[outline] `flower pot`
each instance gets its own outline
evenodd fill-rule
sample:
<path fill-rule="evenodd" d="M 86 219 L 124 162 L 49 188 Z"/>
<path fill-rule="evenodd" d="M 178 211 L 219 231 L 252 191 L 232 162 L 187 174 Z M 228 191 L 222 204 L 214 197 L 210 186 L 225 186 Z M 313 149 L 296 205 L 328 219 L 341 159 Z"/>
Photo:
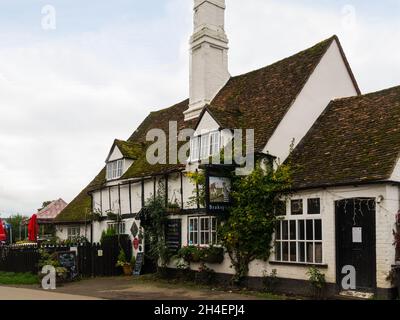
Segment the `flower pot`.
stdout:
<path fill-rule="evenodd" d="M 123 272 L 125 276 L 131 276 L 133 272 L 133 269 L 131 265 L 125 265 L 121 268 L 123 268 Z"/>

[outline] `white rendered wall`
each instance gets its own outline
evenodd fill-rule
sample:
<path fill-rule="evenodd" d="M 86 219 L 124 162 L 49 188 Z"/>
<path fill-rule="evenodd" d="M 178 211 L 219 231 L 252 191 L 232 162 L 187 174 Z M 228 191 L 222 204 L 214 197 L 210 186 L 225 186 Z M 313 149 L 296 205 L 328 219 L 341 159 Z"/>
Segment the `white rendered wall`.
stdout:
<path fill-rule="evenodd" d="M 335 201 L 357 197 L 368 198 L 376 198 L 382 195 L 386 199 L 376 206 L 376 252 L 377 274 L 377 286 L 380 288 L 390 288 L 391 284 L 386 279 L 391 267 L 395 260 L 395 249 L 393 245 L 393 238 L 392 231 L 394 227 L 396 213 L 399 209 L 399 191 L 397 187 L 389 185 L 374 185 L 359 187 L 341 187 L 300 192 L 295 194 L 291 199 L 303 199 L 303 209 L 306 214 L 307 210 L 307 198 L 320 198 L 321 204 L 321 215 L 316 215 L 290 216 L 289 201 L 287 204 L 287 219 L 300 219 L 309 218 L 322 220 L 323 252 L 323 264 L 327 264 L 328 268 L 321 268 L 321 272 L 325 273 L 327 282 L 332 283 L 336 283 L 336 273 L 335 208 Z M 255 277 L 262 277 L 264 272 L 269 273 L 276 268 L 278 277 L 283 278 L 306 280 L 308 279 L 307 271 L 309 267 L 296 265 L 271 264 L 267 262 L 257 260 L 250 264 L 249 275 Z M 233 274 L 234 270 L 230 267 L 231 263 L 229 257 L 227 256 L 222 264 L 207 264 L 210 268 L 219 273 Z M 188 245 L 187 235 L 188 225 L 188 215 L 182 218 L 182 242 L 183 246 Z M 191 268 L 197 270 L 200 264 L 191 264 Z M 273 251 L 269 261 L 275 260 Z M 171 262 L 170 267 L 175 267 L 177 262 Z"/>
<path fill-rule="evenodd" d="M 109 162 L 121 159 L 123 158 L 123 156 L 121 152 L 117 146 L 115 145 L 113 150 L 108 160 Z"/>
<path fill-rule="evenodd" d="M 400 182 L 400 161 L 397 161 L 396 165 L 391 176 L 390 180 L 393 181 Z"/>
<path fill-rule="evenodd" d="M 282 163 L 285 160 L 289 153 L 292 140 L 295 139 L 295 146 L 299 143 L 325 109 L 332 99 L 347 97 L 357 95 L 357 92 L 342 57 L 338 44 L 334 41 L 311 76 L 304 88 L 276 129 L 263 151 L 279 158 Z"/>

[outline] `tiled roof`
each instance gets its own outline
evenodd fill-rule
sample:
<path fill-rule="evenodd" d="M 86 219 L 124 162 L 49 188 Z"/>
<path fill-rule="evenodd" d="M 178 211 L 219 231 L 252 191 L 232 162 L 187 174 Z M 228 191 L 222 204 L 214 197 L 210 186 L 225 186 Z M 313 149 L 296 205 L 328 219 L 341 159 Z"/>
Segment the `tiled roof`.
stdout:
<path fill-rule="evenodd" d="M 56 218 L 56 217 L 67 205 L 67 204 L 63 199 L 60 199 L 53 201 L 48 205 L 37 213 L 37 218 L 40 220 L 50 220 Z"/>
<path fill-rule="evenodd" d="M 255 151 L 262 151 L 278 125 L 299 94 L 333 41 L 337 41 L 340 49 L 342 49 L 336 35 L 308 49 L 261 69 L 232 78 L 227 83 L 214 99 L 208 108 L 210 112 L 223 128 L 255 129 Z M 347 61 L 343 53 L 343 57 L 347 65 Z M 358 86 L 353 78 L 356 87 Z"/>
<path fill-rule="evenodd" d="M 132 159 L 136 159 L 140 156 L 143 151 L 142 146 L 141 144 L 127 141 L 120 140 L 116 139 L 114 143 L 118 148 L 121 152 L 124 157 L 127 158 Z"/>
<path fill-rule="evenodd" d="M 261 150 L 266 144 L 276 128 L 300 92 L 325 53 L 333 42 L 339 40 L 334 36 L 304 51 L 266 67 L 249 73 L 231 78 L 225 86 L 217 95 L 208 108 L 211 113 L 223 127 L 232 129 L 239 128 L 255 129 L 255 145 L 256 151 Z M 197 119 L 185 122 L 183 113 L 188 107 L 189 100 L 185 100 L 169 108 L 150 113 L 128 140 L 129 143 L 142 146 L 145 151 L 150 143 L 146 141 L 146 133 L 153 128 L 161 129 L 167 133 L 170 121 L 177 121 L 178 131 L 185 128 L 192 128 L 196 127 Z M 86 192 L 99 187 L 105 180 L 105 169 L 70 203 L 57 220 L 66 219 L 71 215 L 76 219 L 83 219 L 84 213 L 90 211 L 90 198 Z M 160 165 L 150 165 L 146 160 L 146 153 L 143 151 L 121 179 L 136 178 L 182 169 L 184 164 Z"/>
<path fill-rule="evenodd" d="M 182 165 L 151 165 L 147 163 L 145 150 L 147 149 L 146 135 L 148 131 L 154 128 L 161 129 L 168 133 L 169 125 L 169 121 L 177 121 L 177 125 L 178 131 L 184 128 L 194 128 L 195 121 L 184 122 L 183 111 L 188 108 L 188 99 L 171 107 L 151 113 L 142 123 L 127 141 L 130 146 L 137 148 L 141 146 L 143 151 L 135 159 L 133 164 L 124 175 L 121 179 L 136 178 L 157 173 L 167 172 L 182 168 Z M 102 186 L 106 181 L 106 170 L 104 167 L 93 181 L 83 190 L 79 194 L 76 198 L 72 200 L 68 206 L 60 213 L 56 219 L 58 223 L 75 221 L 80 222 L 85 220 L 85 215 L 89 213 L 91 209 L 91 198 L 87 193 Z M 127 144 L 121 142 L 126 146 Z"/>
<path fill-rule="evenodd" d="M 332 101 L 294 151 L 292 157 L 295 169 L 294 180 L 294 188 L 305 188 L 341 184 L 355 184 L 389 179 L 400 154 L 400 86 L 362 96 L 340 99 Z"/>

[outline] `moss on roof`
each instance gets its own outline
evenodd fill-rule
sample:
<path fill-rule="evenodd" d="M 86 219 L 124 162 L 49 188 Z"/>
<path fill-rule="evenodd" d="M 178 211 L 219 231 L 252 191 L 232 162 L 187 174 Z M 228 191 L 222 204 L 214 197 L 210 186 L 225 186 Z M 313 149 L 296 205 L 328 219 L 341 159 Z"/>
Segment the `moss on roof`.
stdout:
<path fill-rule="evenodd" d="M 225 86 L 217 95 L 209 107 L 210 112 L 224 128 L 240 128 L 255 129 L 255 146 L 257 151 L 263 148 L 293 102 L 332 43 L 338 37 L 332 37 L 302 52 L 266 67 L 246 74 L 231 78 Z M 123 153 L 134 159 L 134 162 L 121 179 L 136 178 L 183 169 L 183 165 L 179 164 L 171 165 L 150 165 L 146 160 L 146 149 L 149 144 L 146 140 L 146 135 L 148 131 L 154 128 L 160 129 L 167 133 L 169 129 L 169 121 L 176 121 L 178 130 L 195 127 L 197 120 L 185 121 L 183 113 L 188 107 L 189 100 L 185 100 L 177 104 L 165 109 L 150 113 L 127 141 L 116 140 L 115 142 Z M 90 198 L 86 193 L 105 182 L 105 169 L 68 205 L 58 217 L 57 221 L 79 221 L 84 220 L 85 213 L 90 209 Z"/>
<path fill-rule="evenodd" d="M 139 143 L 135 143 L 133 142 L 120 140 L 116 139 L 114 142 L 114 146 L 115 144 L 121 152 L 124 157 L 127 158 L 132 159 L 136 159 L 140 157 L 140 156 L 143 152 L 143 145 Z"/>

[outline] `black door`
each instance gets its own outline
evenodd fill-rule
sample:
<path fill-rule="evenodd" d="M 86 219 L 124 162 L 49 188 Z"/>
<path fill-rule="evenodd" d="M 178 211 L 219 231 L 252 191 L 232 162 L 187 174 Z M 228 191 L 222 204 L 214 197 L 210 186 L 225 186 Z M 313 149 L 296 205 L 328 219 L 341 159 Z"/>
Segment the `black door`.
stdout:
<path fill-rule="evenodd" d="M 375 199 L 371 198 L 356 198 L 343 200 L 336 202 L 336 245 L 337 282 L 341 291 L 342 289 L 341 285 L 343 277 L 347 274 L 342 274 L 343 266 L 354 266 L 356 273 L 356 291 L 373 291 L 376 287 L 376 243 L 375 220 Z"/>

